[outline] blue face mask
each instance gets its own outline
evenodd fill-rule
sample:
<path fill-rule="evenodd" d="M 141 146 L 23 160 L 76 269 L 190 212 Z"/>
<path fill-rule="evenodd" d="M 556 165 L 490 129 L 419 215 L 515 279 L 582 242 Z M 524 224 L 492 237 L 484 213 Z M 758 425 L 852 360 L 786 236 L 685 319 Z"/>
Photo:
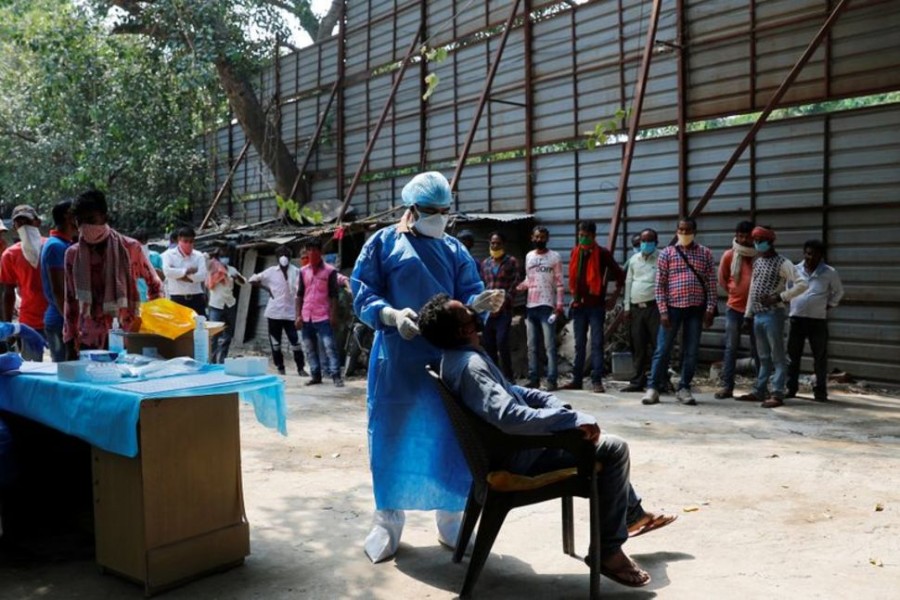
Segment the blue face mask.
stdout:
<path fill-rule="evenodd" d="M 758 252 L 762 253 L 766 252 L 770 250 L 771 246 L 770 241 L 765 240 L 758 242 L 754 242 L 754 247 Z"/>
<path fill-rule="evenodd" d="M 640 245 L 640 252 L 645 255 L 652 254 L 655 250 L 657 246 L 657 242 L 654 241 L 650 242 L 644 242 L 642 241 Z"/>

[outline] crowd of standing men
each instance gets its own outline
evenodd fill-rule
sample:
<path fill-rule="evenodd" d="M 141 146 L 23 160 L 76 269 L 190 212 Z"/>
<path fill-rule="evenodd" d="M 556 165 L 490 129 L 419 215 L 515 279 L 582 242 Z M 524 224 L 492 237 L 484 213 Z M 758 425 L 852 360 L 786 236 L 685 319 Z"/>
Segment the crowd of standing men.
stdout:
<path fill-rule="evenodd" d="M 81 350 L 108 349 L 109 331 L 116 326 L 129 333 L 141 329 L 140 304 L 163 297 L 225 324 L 224 330 L 212 339 L 211 363 L 223 363 L 228 354 L 236 318 L 235 285 L 249 284 L 265 290 L 269 296 L 265 313 L 273 359 L 280 374 L 286 374 L 281 339 L 287 337 L 299 375 L 305 375 L 305 363 L 308 358 L 311 377 L 307 385 L 322 383 L 323 371 L 338 386 L 343 386 L 334 335 L 339 287 L 348 287 L 348 280 L 322 258 L 322 243 L 314 238 L 306 242 L 300 266 L 293 264 L 292 251 L 283 245 L 276 250 L 278 264 L 246 279 L 229 263 L 236 255 L 235 244 L 212 248 L 207 254 L 194 248 L 195 231 L 187 225 L 173 232 L 168 249 L 161 253 L 150 250 L 145 231 L 139 230 L 131 238 L 110 227 L 107 200 L 102 192 L 90 189 L 74 199 L 57 202 L 52 211 L 53 225 L 47 238 L 41 235 L 42 220 L 31 205 L 15 206 L 10 220 L 20 241 L 8 246 L 3 234 L 8 230 L 0 220 L 0 322 L 12 323 L 18 315 L 17 328 L 44 338 L 54 362 L 76 359 Z M 42 361 L 44 348 L 38 344 L 20 344 L 24 360 Z"/>
<path fill-rule="evenodd" d="M 815 374 L 814 399 L 827 400 L 827 311 L 837 306 L 844 292 L 836 270 L 824 262 L 825 247 L 819 239 L 805 242 L 803 260 L 796 264 L 775 250 L 776 231 L 744 220 L 737 224 L 731 248 L 716 261 L 711 250 L 696 241 L 697 223 L 693 218 L 679 220 L 674 243 L 660 248 L 658 232 L 648 228 L 633 236 L 634 253 L 621 267 L 607 249 L 596 243 L 596 223 L 581 221 L 568 263 L 569 317 L 573 324 L 575 348 L 572 379 L 560 386 L 555 322 L 564 312 L 563 262 L 560 254 L 548 248 L 549 232 L 544 226 L 534 227 L 531 237 L 533 248 L 524 259 L 524 278 L 518 260 L 506 252 L 506 236 L 496 231 L 488 236 L 490 257 L 475 262 L 486 289 L 502 290 L 507 294 L 503 306 L 487 318 L 482 335 L 484 348 L 508 379 L 513 379 L 510 340 L 514 293 L 526 291 L 525 314 L 528 364 L 527 387 L 540 387 L 542 364 L 546 364 L 544 390 L 583 389 L 589 348 L 591 391 L 604 394 L 604 331 L 606 315 L 623 295 L 623 308 L 630 335 L 634 372 L 624 392 L 645 392 L 641 402 L 647 405 L 659 403 L 661 393 L 673 390 L 679 403 L 697 405 L 691 388 L 697 367 L 702 329 L 709 328 L 718 312 L 718 285 L 727 292 L 724 345 L 720 387 L 715 391 L 715 399 L 734 398 L 736 365 L 742 332 L 750 333 L 750 351 L 758 374 L 752 391 L 735 399 L 756 402 L 770 409 L 797 395 L 800 364 L 806 339 L 812 350 Z M 670 358 L 680 332 L 681 336 L 681 372 L 676 387 L 669 382 Z M 473 233 L 465 229 L 457 237 L 470 252 L 475 242 Z M 786 323 L 790 323 L 787 345 L 784 340 Z"/>

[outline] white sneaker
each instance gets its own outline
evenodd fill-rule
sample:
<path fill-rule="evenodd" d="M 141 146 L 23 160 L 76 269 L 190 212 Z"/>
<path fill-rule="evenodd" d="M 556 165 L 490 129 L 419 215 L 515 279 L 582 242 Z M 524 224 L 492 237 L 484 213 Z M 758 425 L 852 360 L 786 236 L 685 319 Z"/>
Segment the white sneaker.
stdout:
<path fill-rule="evenodd" d="M 676 396 L 677 400 L 687 405 L 695 405 L 697 404 L 689 388 L 682 388 L 677 391 Z"/>
<path fill-rule="evenodd" d="M 659 403 L 659 394 L 657 390 L 653 388 L 647 388 L 645 393 L 641 400 L 642 404 L 646 405 L 650 405 Z"/>

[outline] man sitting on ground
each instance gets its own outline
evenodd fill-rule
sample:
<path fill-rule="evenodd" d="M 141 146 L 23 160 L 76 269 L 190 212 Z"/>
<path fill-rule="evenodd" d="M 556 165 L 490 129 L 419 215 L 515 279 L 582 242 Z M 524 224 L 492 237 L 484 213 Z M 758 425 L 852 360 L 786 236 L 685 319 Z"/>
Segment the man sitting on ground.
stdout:
<path fill-rule="evenodd" d="M 601 573 L 621 584 L 633 587 L 642 587 L 650 582 L 650 575 L 625 554 L 621 547 L 629 536 L 628 522 L 632 523 L 632 536 L 670 524 L 676 517 L 644 512 L 629 480 L 630 462 L 628 445 L 623 439 L 601 432 L 594 417 L 566 408 L 556 396 L 538 390 L 519 387 L 508 382 L 480 345 L 479 336 L 481 321 L 474 310 L 444 294 L 437 294 L 419 312 L 418 326 L 423 337 L 444 351 L 441 366 L 441 378 L 451 391 L 472 410 L 506 433 L 517 435 L 539 435 L 575 428 L 582 429 L 584 437 L 597 445 L 596 458 L 604 467 L 598 475 L 601 519 Z M 547 449 L 523 451 L 514 459 L 510 470 L 525 475 L 533 475 L 576 465 L 574 457 L 564 451 Z"/>

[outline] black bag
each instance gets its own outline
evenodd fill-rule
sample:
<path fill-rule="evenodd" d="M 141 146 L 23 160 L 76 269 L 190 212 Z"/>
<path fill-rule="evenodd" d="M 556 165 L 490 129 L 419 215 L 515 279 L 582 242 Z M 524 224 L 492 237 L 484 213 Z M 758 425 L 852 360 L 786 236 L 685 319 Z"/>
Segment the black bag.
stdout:
<path fill-rule="evenodd" d="M 708 304 L 708 284 L 698 272 L 691 264 L 684 253 L 679 246 L 675 245 L 674 247 L 681 257 L 700 283 L 704 291 L 704 307 Z M 720 315 L 718 304 L 718 297 L 714 306 L 713 316 L 716 317 Z"/>

